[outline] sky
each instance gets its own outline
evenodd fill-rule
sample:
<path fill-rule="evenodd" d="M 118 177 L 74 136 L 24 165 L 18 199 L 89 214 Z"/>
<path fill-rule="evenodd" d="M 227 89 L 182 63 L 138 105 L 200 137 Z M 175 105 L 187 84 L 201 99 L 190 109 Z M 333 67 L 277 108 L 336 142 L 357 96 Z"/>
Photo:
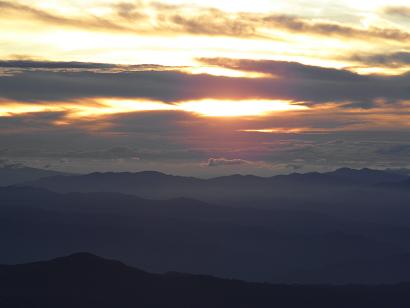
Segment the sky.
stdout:
<path fill-rule="evenodd" d="M 410 2 L 386 0 L 359 1 L 347 0 L 252 0 L 164 1 L 70 0 L 0 0 L 0 164 L 20 164 L 71 172 L 155 170 L 173 174 L 207 177 L 238 173 L 267 176 L 282 173 L 334 170 L 339 167 L 409 168 L 410 143 Z"/>

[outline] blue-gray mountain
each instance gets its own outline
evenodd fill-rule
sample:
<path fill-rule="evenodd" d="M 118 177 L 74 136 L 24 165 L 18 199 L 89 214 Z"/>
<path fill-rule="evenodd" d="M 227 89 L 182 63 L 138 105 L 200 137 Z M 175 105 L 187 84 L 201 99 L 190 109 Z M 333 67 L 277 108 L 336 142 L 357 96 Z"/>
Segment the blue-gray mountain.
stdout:
<path fill-rule="evenodd" d="M 405 174 L 385 171 L 340 169 L 330 173 L 297 174 L 267 178 L 239 175 L 206 180 L 184 177 L 176 177 L 154 172 L 130 173 L 99 173 L 77 176 L 59 176 L 26 183 L 22 186 L 0 188 L 0 242 L 2 249 L 0 263 L 26 262 L 85 250 L 101 255 L 116 258 L 151 271 L 160 272 L 169 270 L 205 274 L 256 281 L 314 283 L 392 283 L 410 280 L 410 191 L 401 187 L 408 179 Z M 155 199 L 144 199 L 136 195 Z"/>

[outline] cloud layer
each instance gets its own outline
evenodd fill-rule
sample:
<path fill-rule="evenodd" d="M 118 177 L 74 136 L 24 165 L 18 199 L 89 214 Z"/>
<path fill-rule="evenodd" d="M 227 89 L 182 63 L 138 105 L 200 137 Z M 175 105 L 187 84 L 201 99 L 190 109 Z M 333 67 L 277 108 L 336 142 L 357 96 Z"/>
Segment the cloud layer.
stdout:
<path fill-rule="evenodd" d="M 351 39 L 377 39 L 399 41 L 409 41 L 410 33 L 399 28 L 387 27 L 376 27 L 360 28 L 338 22 L 324 20 L 275 12 L 260 13 L 240 12 L 228 12 L 215 8 L 184 4 L 179 5 L 154 2 L 124 2 L 111 5 L 105 15 L 64 15 L 32 5 L 23 4 L 13 1 L 0 1 L 1 14 L 17 18 L 31 18 L 47 24 L 51 24 L 55 26 L 80 28 L 99 31 L 132 32 L 140 34 L 158 34 L 171 33 L 178 34 L 183 33 L 199 35 L 245 37 L 261 37 L 272 38 L 276 36 L 271 32 L 282 31 L 306 35 L 333 36 Z M 405 7 L 388 7 L 384 10 L 384 14 L 407 16 L 409 9 Z"/>
<path fill-rule="evenodd" d="M 410 99 L 408 88 L 410 74 L 406 73 L 399 76 L 391 76 L 373 75 L 365 76 L 345 70 L 305 65 L 299 63 L 267 60 L 237 60 L 216 58 L 218 59 L 202 59 L 201 61 L 215 66 L 242 71 L 258 72 L 272 75 L 272 77 L 254 78 L 234 78 L 204 74 L 191 74 L 176 70 L 172 71 L 157 70 L 127 71 L 114 72 L 108 71 L 81 71 L 23 70 L 19 72 L 0 76 L 0 91 L 2 99 L 27 102 L 61 102 L 100 97 L 129 98 L 142 98 L 170 103 L 210 98 L 219 99 L 271 99 L 288 100 L 313 104 L 336 102 L 341 102 L 364 107 L 370 107 L 378 100 L 398 102 Z M 103 67 L 103 64 L 78 63 L 26 62 L 18 62 L 15 66 L 21 68 L 23 64 L 33 67 L 68 67 L 76 68 Z"/>
<path fill-rule="evenodd" d="M 60 1 L 57 6 L 54 1 L 0 0 L 0 102 L 0 159 L 18 160 L 37 166 L 49 166 L 77 170 L 129 170 L 154 169 L 172 173 L 215 175 L 233 171 L 268 175 L 273 172 L 321 170 L 340 166 L 363 167 L 405 166 L 408 162 L 410 122 L 410 52 L 408 46 L 410 34 L 408 9 L 395 0 L 362 3 L 344 0 L 326 2 L 314 0 L 305 5 L 298 1 L 237 1 L 234 5 L 224 1 L 185 1 L 182 5 L 171 1 Z M 283 103 L 286 109 L 274 108 L 276 103 Z"/>

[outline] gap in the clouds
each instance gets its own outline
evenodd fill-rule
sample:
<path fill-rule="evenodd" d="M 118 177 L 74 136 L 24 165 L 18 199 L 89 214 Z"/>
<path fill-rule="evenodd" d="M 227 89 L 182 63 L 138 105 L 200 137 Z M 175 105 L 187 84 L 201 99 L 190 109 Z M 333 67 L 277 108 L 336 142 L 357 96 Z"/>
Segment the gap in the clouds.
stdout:
<path fill-rule="evenodd" d="M 99 116 L 148 111 L 179 111 L 192 113 L 200 116 L 215 117 L 263 116 L 275 112 L 280 112 L 300 110 L 308 110 L 310 107 L 288 101 L 276 100 L 241 100 L 207 99 L 178 102 L 173 104 L 146 100 L 134 99 L 98 98 L 100 99 L 86 100 L 75 103 L 51 103 L 42 105 L 38 105 L 22 103 L 5 103 L 0 108 L 0 116 L 7 117 L 30 113 L 43 112 L 66 112 L 66 119 L 54 123 L 57 125 L 63 125 L 72 123 L 74 121 L 86 118 L 94 118 Z"/>

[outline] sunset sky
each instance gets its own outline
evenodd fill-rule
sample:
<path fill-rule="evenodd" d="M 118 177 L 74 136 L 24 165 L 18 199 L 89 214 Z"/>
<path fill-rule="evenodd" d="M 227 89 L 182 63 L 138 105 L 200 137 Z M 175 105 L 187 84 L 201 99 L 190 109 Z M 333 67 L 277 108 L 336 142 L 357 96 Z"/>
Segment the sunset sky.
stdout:
<path fill-rule="evenodd" d="M 0 164 L 21 163 L 31 166 L 74 172 L 159 170 L 168 173 L 209 177 L 233 173 L 267 175 L 281 173 L 331 170 L 340 167 L 402 168 L 410 165 L 410 2 L 391 0 L 287 0 L 186 1 L 46 0 L 0 1 Z"/>

